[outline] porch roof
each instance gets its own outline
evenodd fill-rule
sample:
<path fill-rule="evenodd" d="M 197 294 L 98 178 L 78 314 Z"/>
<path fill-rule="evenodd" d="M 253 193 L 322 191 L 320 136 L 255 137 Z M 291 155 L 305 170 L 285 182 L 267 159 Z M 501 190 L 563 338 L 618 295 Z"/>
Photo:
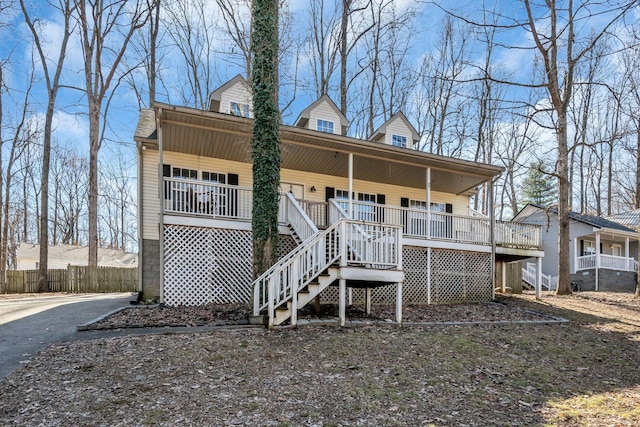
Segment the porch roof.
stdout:
<path fill-rule="evenodd" d="M 354 179 L 426 189 L 426 168 L 431 168 L 431 190 L 455 194 L 473 194 L 477 186 L 491 179 L 503 171 L 501 167 L 445 157 L 419 151 L 286 125 L 281 125 L 282 163 L 283 168 L 344 177 L 348 175 L 348 153 L 354 153 Z M 155 103 L 156 120 L 162 128 L 163 150 L 251 163 L 251 147 L 252 119 L 159 103 Z M 137 130 L 135 139 L 149 148 L 157 148 L 157 130 L 145 128 L 147 136 Z M 148 110 L 142 112 L 140 121 L 146 123 L 153 112 Z"/>

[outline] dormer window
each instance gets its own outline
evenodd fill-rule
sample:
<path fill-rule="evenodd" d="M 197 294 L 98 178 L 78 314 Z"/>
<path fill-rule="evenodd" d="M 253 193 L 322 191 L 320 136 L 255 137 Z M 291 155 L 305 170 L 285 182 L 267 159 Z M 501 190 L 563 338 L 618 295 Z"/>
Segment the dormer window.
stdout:
<path fill-rule="evenodd" d="M 230 109 L 229 113 L 236 116 L 248 118 L 250 117 L 249 106 L 248 104 L 231 101 L 230 104 Z"/>
<path fill-rule="evenodd" d="M 406 148 L 407 146 L 407 140 L 406 136 L 404 136 L 393 134 L 392 137 L 392 145 L 398 147 Z"/>
<path fill-rule="evenodd" d="M 321 119 L 317 119 L 317 130 L 321 132 L 330 133 L 334 134 L 334 124 L 333 122 Z"/>

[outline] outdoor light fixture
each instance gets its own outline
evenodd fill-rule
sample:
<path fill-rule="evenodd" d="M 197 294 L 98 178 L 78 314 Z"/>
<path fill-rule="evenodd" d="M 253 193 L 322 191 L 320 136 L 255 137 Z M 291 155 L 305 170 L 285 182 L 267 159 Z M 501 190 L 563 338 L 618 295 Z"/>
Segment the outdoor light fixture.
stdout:
<path fill-rule="evenodd" d="M 315 186 L 311 186 L 310 191 L 312 192 L 316 192 L 316 190 Z"/>

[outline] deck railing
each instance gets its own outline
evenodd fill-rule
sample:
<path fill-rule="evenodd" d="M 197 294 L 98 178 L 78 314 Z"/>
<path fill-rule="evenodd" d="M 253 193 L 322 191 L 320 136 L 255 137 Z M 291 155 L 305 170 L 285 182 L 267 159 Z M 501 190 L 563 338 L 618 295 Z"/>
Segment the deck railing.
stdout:
<path fill-rule="evenodd" d="M 285 200 L 285 207 L 286 211 L 284 217 L 287 223 L 289 223 L 302 242 L 306 240 L 318 232 L 318 229 L 314 223 L 309 217 L 302 207 L 294 197 L 292 193 L 287 193 L 284 198 Z"/>
<path fill-rule="evenodd" d="M 252 192 L 251 188 L 177 178 L 168 178 L 164 177 L 164 209 L 166 213 L 195 214 L 216 217 L 239 219 L 250 219 L 252 211 Z"/>
<path fill-rule="evenodd" d="M 576 258 L 576 270 L 595 269 L 598 265 L 598 257 L 600 257 L 599 268 L 623 271 L 638 271 L 638 263 L 635 259 L 631 258 L 600 254 L 594 254 L 592 255 L 582 256 Z"/>
<path fill-rule="evenodd" d="M 538 249 L 542 248 L 541 229 L 539 225 L 526 224 L 522 223 L 505 221 L 496 221 L 495 234 L 496 245 L 510 247 L 532 249 Z"/>
<path fill-rule="evenodd" d="M 478 215 L 464 216 L 415 208 L 399 207 L 359 201 L 352 201 L 352 219 L 365 222 L 399 226 L 404 236 L 412 238 L 441 240 L 480 245 L 490 245 L 490 219 Z M 250 220 L 252 213 L 252 188 L 190 180 L 181 178 L 164 178 L 164 205 L 166 213 L 202 215 L 207 217 Z M 496 221 L 495 237 L 496 245 L 516 248 L 541 249 L 541 237 L 540 226 L 513 222 Z M 320 228 L 324 228 L 347 216 L 349 202 L 345 200 L 332 199 L 335 204 L 298 200 L 307 216 Z M 280 198 L 279 222 L 283 224 L 288 223 L 287 212 L 287 197 L 283 193 Z M 336 211 L 336 206 L 340 208 L 340 212 Z"/>

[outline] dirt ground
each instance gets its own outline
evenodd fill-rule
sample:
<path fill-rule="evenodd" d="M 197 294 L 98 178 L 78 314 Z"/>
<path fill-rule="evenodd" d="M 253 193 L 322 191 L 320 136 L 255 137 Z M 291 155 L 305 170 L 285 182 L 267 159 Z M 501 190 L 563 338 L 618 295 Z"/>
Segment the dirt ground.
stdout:
<path fill-rule="evenodd" d="M 170 334 L 100 339 L 51 346 L 18 371 L 0 382 L 0 425 L 195 426 L 485 426 L 489 425 L 640 426 L 640 304 L 628 294 L 586 292 L 566 297 L 544 295 L 540 303 L 531 294 L 498 297 L 502 304 L 437 308 L 452 315 L 467 312 L 467 321 L 475 315 L 500 321 L 498 313 L 540 312 L 571 319 L 571 323 L 496 323 L 457 325 L 433 324 L 418 326 L 369 325 L 345 328 L 317 326 L 274 330 L 254 329 L 219 330 L 195 334 Z M 426 315 L 430 318 L 446 319 L 448 315 Z"/>

